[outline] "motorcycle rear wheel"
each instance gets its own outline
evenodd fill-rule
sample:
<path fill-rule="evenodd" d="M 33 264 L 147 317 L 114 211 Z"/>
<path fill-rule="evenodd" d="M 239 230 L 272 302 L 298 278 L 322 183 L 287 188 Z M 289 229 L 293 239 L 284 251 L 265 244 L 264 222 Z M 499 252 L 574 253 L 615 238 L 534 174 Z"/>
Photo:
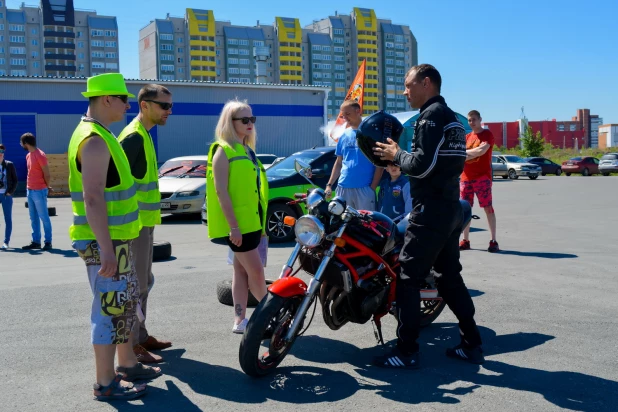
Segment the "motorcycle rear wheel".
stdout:
<path fill-rule="evenodd" d="M 286 298 L 275 295 L 269 292 L 267 298 L 263 299 L 254 311 L 250 319 L 241 341 L 239 352 L 239 359 L 242 370 L 248 375 L 254 377 L 264 376 L 274 371 L 289 352 L 296 338 L 289 342 L 283 340 L 296 314 L 302 300 L 301 296 Z M 267 348 L 263 353 L 259 353 L 264 350 L 263 345 Z"/>
<path fill-rule="evenodd" d="M 425 327 L 428 326 L 436 320 L 439 316 L 447 304 L 442 300 L 426 300 L 421 302 L 421 327 Z"/>

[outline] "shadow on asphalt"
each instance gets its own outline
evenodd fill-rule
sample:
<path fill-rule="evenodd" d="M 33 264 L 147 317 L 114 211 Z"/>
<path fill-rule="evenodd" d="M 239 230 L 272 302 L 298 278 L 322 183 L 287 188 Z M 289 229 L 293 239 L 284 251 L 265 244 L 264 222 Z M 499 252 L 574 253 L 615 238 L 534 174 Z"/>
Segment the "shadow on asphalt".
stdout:
<path fill-rule="evenodd" d="M 47 251 L 40 249 L 28 250 L 24 250 L 20 248 L 12 248 L 10 249 L 1 251 L 0 253 L 12 253 L 25 254 L 33 256 L 39 256 L 49 254 L 60 255 L 67 258 L 75 258 L 79 256 L 76 251 L 72 249 L 64 250 L 55 248 Z"/>
<path fill-rule="evenodd" d="M 444 348 L 458 344 L 458 328 L 456 324 L 432 324 L 421 332 L 422 369 L 414 371 L 396 371 L 379 369 L 369 365 L 372 357 L 385 352 L 394 342 L 382 347 L 361 349 L 349 343 L 315 336 L 304 336 L 297 341 L 290 355 L 303 360 L 333 366 L 326 368 L 304 366 L 286 367 L 285 363 L 272 374 L 260 379 L 249 378 L 238 369 L 208 364 L 183 357 L 185 350 L 179 349 L 165 351 L 168 364 L 163 366 L 164 374 L 175 377 L 186 384 L 198 394 L 240 404 L 257 404 L 272 400 L 293 404 L 318 404 L 346 399 L 363 390 L 370 390 L 388 399 L 405 404 L 439 403 L 458 404 L 461 396 L 471 395 L 477 389 L 486 386 L 536 393 L 560 408 L 584 411 L 613 411 L 618 399 L 618 382 L 571 371 L 549 371 L 512 365 L 491 359 L 493 355 L 522 352 L 542 345 L 555 338 L 546 334 L 524 332 L 498 336 L 488 328 L 480 327 L 487 359 L 482 367 L 447 358 L 444 354 Z M 143 399 L 144 405 L 113 404 L 120 412 L 146 407 L 148 411 L 184 410 L 189 411 L 200 410 L 170 381 L 166 381 L 168 391 L 154 388 Z M 357 378 L 338 370 L 336 365 L 345 362 L 350 363 L 361 377 Z"/>
<path fill-rule="evenodd" d="M 519 256 L 526 257 L 535 257 L 551 259 L 569 259 L 578 258 L 578 255 L 573 254 L 569 254 L 546 252 L 526 252 L 506 250 L 500 250 L 499 254 Z"/>

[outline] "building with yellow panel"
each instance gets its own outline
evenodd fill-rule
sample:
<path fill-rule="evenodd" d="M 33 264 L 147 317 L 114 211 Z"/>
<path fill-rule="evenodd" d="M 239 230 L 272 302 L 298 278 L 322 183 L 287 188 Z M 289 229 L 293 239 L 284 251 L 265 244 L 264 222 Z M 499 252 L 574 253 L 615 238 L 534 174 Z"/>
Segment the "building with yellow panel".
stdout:
<path fill-rule="evenodd" d="M 279 74 L 279 79 L 282 84 L 301 84 L 303 79 L 302 56 L 302 32 L 298 18 L 275 17 L 275 31 L 278 42 L 278 46 L 275 54 L 277 58 L 277 66 Z"/>
<path fill-rule="evenodd" d="M 207 81 L 214 81 L 216 78 L 216 49 L 215 38 L 216 26 L 213 12 L 210 10 L 187 9 L 187 28 L 189 39 L 188 47 L 189 51 L 190 73 L 191 79 Z"/>
<path fill-rule="evenodd" d="M 348 16 L 339 14 L 316 20 L 302 28 L 299 18 L 275 17 L 272 24 L 251 26 L 234 26 L 230 21 L 215 21 L 215 13 L 210 10 L 187 9 L 184 17 L 168 17 L 153 21 L 140 31 L 140 78 L 147 79 L 219 81 L 235 83 L 255 83 L 308 84 L 324 86 L 330 89 L 326 104 L 329 118 L 337 117 L 340 106 L 363 60 L 367 61 L 365 84 L 364 111 L 366 115 L 381 109 L 391 112 L 408 110 L 403 93 L 404 76 L 408 68 L 418 63 L 416 39 L 407 25 L 394 24 L 391 20 L 379 18 L 373 9 L 355 7 Z"/>

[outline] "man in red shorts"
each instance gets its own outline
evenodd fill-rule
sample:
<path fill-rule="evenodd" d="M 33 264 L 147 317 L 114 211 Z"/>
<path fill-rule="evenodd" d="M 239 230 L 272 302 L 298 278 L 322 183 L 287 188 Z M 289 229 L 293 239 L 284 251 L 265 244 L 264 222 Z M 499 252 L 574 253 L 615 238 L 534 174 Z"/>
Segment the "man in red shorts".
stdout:
<path fill-rule="evenodd" d="M 500 251 L 496 237 L 496 218 L 492 203 L 492 168 L 491 161 L 494 138 L 490 130 L 484 129 L 481 125 L 482 118 L 477 110 L 473 110 L 468 113 L 468 122 L 473 131 L 466 136 L 466 149 L 467 159 L 460 180 L 460 198 L 469 202 L 473 206 L 475 193 L 478 199 L 479 204 L 484 210 L 487 216 L 491 235 L 488 251 L 494 253 Z M 470 250 L 469 236 L 470 224 L 464 230 L 463 238 L 460 243 L 460 250 Z"/>

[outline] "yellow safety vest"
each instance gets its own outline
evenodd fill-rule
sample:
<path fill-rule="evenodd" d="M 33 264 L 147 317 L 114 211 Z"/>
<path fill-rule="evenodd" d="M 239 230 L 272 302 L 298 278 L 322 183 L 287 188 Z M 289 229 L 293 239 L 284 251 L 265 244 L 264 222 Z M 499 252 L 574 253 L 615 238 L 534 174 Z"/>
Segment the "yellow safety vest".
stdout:
<path fill-rule="evenodd" d="M 161 199 L 158 182 L 158 172 L 156 152 L 152 138 L 141 122 L 136 117 L 130 124 L 126 126 L 119 136 L 118 141 L 120 142 L 130 134 L 137 133 L 142 137 L 144 144 L 144 149 L 147 165 L 147 170 L 145 176 L 139 179 L 134 176 L 137 186 L 137 195 L 141 225 L 149 228 L 161 223 L 160 201 Z"/>
<path fill-rule="evenodd" d="M 254 163 L 248 156 L 243 145 L 237 143 L 232 147 L 226 144 L 215 143 L 210 146 L 207 169 L 207 203 L 208 237 L 213 238 L 227 237 L 231 231 L 222 209 L 215 188 L 212 161 L 217 146 L 224 150 L 229 163 L 228 190 L 241 234 L 251 233 L 261 229 L 264 234 L 268 200 L 268 184 L 264 168 L 258 159 L 260 182 L 259 188 L 257 182 L 258 172 Z M 262 214 L 260 217 L 258 205 L 261 205 Z"/>
<path fill-rule="evenodd" d="M 135 184 L 127 158 L 119 143 L 109 131 L 95 122 L 81 121 L 75 130 L 71 138 L 68 151 L 69 167 L 69 187 L 71 194 L 73 214 L 73 223 L 69 230 L 70 240 L 95 240 L 96 238 L 88 222 L 86 215 L 86 206 L 84 200 L 82 175 L 77 166 L 77 155 L 79 147 L 83 140 L 95 134 L 101 137 L 106 143 L 120 178 L 120 185 L 104 189 L 104 197 L 107 208 L 107 217 L 110 235 L 113 240 L 127 240 L 137 238 L 141 227 L 139 219 L 139 214 Z"/>

